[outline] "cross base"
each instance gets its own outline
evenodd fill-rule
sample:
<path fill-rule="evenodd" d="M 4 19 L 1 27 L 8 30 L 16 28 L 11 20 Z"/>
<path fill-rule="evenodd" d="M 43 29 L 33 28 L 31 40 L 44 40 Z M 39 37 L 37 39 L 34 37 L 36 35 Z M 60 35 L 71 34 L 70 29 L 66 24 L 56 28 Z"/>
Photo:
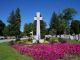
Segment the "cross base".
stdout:
<path fill-rule="evenodd" d="M 31 43 L 44 43 L 44 39 L 37 40 L 35 39 L 31 41 L 33 42 Z"/>

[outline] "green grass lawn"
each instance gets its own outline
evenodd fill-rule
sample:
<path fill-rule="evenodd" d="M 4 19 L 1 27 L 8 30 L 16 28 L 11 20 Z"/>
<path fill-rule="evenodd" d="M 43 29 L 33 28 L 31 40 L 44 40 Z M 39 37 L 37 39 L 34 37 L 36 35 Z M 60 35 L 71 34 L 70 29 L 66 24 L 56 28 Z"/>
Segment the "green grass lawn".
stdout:
<path fill-rule="evenodd" d="M 27 57 L 18 53 L 15 49 L 11 48 L 7 43 L 0 43 L 0 60 L 34 60 L 30 57 Z"/>
<path fill-rule="evenodd" d="M 67 40 L 68 43 L 80 43 L 80 40 Z"/>

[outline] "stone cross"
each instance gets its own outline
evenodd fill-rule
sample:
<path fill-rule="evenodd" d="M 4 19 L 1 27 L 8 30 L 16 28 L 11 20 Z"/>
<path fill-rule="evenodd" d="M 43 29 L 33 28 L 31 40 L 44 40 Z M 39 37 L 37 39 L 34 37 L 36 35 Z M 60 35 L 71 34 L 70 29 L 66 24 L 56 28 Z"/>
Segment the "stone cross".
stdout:
<path fill-rule="evenodd" d="M 37 12 L 36 15 L 36 17 L 34 17 L 34 20 L 37 20 L 36 32 L 36 40 L 40 40 L 41 39 L 40 28 L 40 20 L 42 20 L 42 17 L 40 16 L 40 12 Z"/>

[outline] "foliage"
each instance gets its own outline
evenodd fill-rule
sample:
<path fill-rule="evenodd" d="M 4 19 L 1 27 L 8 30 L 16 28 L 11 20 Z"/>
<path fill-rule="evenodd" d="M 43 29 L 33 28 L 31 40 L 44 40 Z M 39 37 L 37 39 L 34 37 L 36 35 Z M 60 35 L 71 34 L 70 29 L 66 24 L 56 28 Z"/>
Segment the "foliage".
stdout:
<path fill-rule="evenodd" d="M 62 43 L 66 43 L 67 41 L 67 39 L 62 38 L 58 38 L 58 41 Z"/>
<path fill-rule="evenodd" d="M 65 33 L 69 32 L 68 33 L 70 32 L 66 30 L 68 30 L 70 26 L 70 22 L 72 21 L 74 16 L 75 16 L 76 12 L 77 11 L 73 8 L 67 8 L 65 9 L 64 9 L 62 13 L 63 13 L 63 19 L 65 20 L 66 24 L 66 28 Z"/>
<path fill-rule="evenodd" d="M 44 39 L 47 41 L 48 41 L 51 39 L 49 38 Z"/>
<path fill-rule="evenodd" d="M 9 43 L 10 45 L 14 45 L 15 43 L 15 41 L 10 41 Z"/>
<path fill-rule="evenodd" d="M 51 34 L 49 33 L 50 29 L 49 27 L 48 27 L 46 27 L 46 35 Z"/>
<path fill-rule="evenodd" d="M 49 42 L 52 43 L 50 44 L 57 43 L 58 42 L 58 38 L 50 38 Z"/>
<path fill-rule="evenodd" d="M 32 42 L 32 38 L 30 38 L 27 40 Z"/>
<path fill-rule="evenodd" d="M 73 17 L 76 13 L 75 9 L 71 8 L 67 8 L 63 10 L 64 11 L 59 14 L 56 14 L 55 11 L 52 15 L 52 17 L 50 23 L 50 29 L 49 30 L 51 31 L 49 31 L 51 35 L 54 34 L 69 34 L 70 32 L 70 23 L 73 19 Z"/>
<path fill-rule="evenodd" d="M 52 15 L 52 17 L 50 23 L 50 31 L 53 31 L 51 32 L 57 34 L 57 32 L 59 25 L 59 20 L 57 14 L 54 12 Z"/>
<path fill-rule="evenodd" d="M 9 36 L 9 26 L 5 26 L 3 32 L 4 37 L 5 36 Z"/>
<path fill-rule="evenodd" d="M 15 28 L 15 23 L 16 21 L 15 20 L 14 11 L 12 11 L 8 19 L 9 26 L 9 30 L 10 36 L 13 35 L 14 36 L 15 35 L 15 31 L 14 26 Z"/>
<path fill-rule="evenodd" d="M 28 36 L 32 35 L 29 33 L 33 31 L 33 23 L 28 23 L 30 24 L 25 24 L 24 27 L 24 33 L 25 37 L 27 35 Z"/>
<path fill-rule="evenodd" d="M 72 20 L 74 15 L 77 13 L 75 9 L 73 8 L 67 8 L 63 10 L 64 17 L 63 15 L 64 19 L 66 19 L 66 22 L 69 22 L 69 20 Z"/>
<path fill-rule="evenodd" d="M 37 23 L 36 19 L 33 23 L 33 34 L 36 35 L 36 27 Z"/>
<path fill-rule="evenodd" d="M 77 21 L 72 18 L 75 16 L 76 12 L 77 11 L 73 8 L 67 8 L 65 9 L 61 12 L 57 14 L 58 13 L 53 12 L 50 22 L 50 24 L 48 28 L 46 28 L 46 24 L 45 21 L 41 20 L 40 21 L 41 34 L 41 38 L 44 38 L 45 34 L 56 35 L 67 34 L 71 34 L 69 33 L 73 34 L 76 33 L 74 34 L 79 34 L 80 32 L 80 21 Z M 21 26 L 21 19 L 20 10 L 18 7 L 15 11 L 13 10 L 10 15 L 7 21 L 8 21 L 8 26 L 5 27 L 5 25 L 0 19 L 0 35 L 9 36 L 27 36 L 25 35 L 30 36 L 30 32 L 32 32 L 33 30 L 35 36 L 36 34 L 36 19 L 33 23 L 25 24 L 24 27 L 24 31 L 22 34 L 20 30 Z"/>
<path fill-rule="evenodd" d="M 18 7 L 15 12 L 13 10 L 11 13 L 8 19 L 9 27 L 10 36 L 19 36 L 20 34 L 20 28 L 21 20 L 20 11 Z"/>
<path fill-rule="evenodd" d="M 15 21 L 16 27 L 15 25 L 16 29 L 16 33 L 18 37 L 20 34 L 21 20 L 20 11 L 20 9 L 18 7 L 15 12 L 15 16 L 16 22 Z"/>
<path fill-rule="evenodd" d="M 78 20 L 73 20 L 71 24 L 71 31 L 72 33 L 79 34 L 80 32 L 80 21 Z"/>
<path fill-rule="evenodd" d="M 80 40 L 67 40 L 67 43 L 80 43 Z"/>
<path fill-rule="evenodd" d="M 66 22 L 64 18 L 63 19 L 63 14 L 61 14 L 63 13 L 59 14 L 59 21 L 58 32 L 56 33 L 60 34 L 64 34 L 66 29 Z"/>
<path fill-rule="evenodd" d="M 40 21 L 41 25 L 40 23 L 41 33 L 41 38 L 43 39 L 45 37 L 46 31 L 46 23 L 42 20 Z"/>
<path fill-rule="evenodd" d="M 2 32 L 4 29 L 5 25 L 0 19 L 0 36 L 4 35 L 3 34 L 3 32 Z"/>
<path fill-rule="evenodd" d="M 26 33 L 22 32 L 21 31 L 20 36 L 25 36 L 25 34 Z"/>
<path fill-rule="evenodd" d="M 20 41 L 20 38 L 18 38 L 17 37 L 16 42 Z"/>

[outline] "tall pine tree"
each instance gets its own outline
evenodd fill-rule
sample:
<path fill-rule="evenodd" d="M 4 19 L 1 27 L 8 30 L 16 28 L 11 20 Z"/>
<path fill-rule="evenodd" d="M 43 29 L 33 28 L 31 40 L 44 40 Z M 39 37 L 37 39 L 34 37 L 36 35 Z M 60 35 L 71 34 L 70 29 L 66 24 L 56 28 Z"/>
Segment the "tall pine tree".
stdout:
<path fill-rule="evenodd" d="M 9 26 L 5 26 L 4 30 L 3 31 L 3 35 L 5 36 L 9 36 Z"/>
<path fill-rule="evenodd" d="M 57 33 L 59 25 L 59 20 L 57 14 L 54 12 L 52 15 L 52 17 L 50 23 L 50 31 L 52 35 L 54 34 L 58 34 Z"/>
<path fill-rule="evenodd" d="M 15 20 L 14 11 L 12 11 L 8 19 L 9 27 L 9 35 L 11 36 L 15 36 L 16 35 L 15 28 L 15 23 L 16 21 Z"/>
<path fill-rule="evenodd" d="M 80 34 L 80 21 L 78 20 L 73 20 L 71 23 L 71 34 L 75 34 L 73 33 L 77 34 Z"/>
<path fill-rule="evenodd" d="M 3 32 L 2 32 L 4 29 L 5 25 L 2 21 L 1 19 L 0 21 L 0 36 L 4 35 L 3 34 Z"/>
<path fill-rule="evenodd" d="M 15 12 L 13 10 L 11 13 L 8 19 L 9 27 L 9 32 L 10 36 L 19 36 L 20 34 L 20 30 L 21 20 L 20 11 L 18 7 Z"/>
<path fill-rule="evenodd" d="M 64 18 L 63 19 L 63 14 L 61 12 L 58 17 L 59 19 L 59 21 L 58 32 L 59 35 L 64 34 L 66 29 L 66 22 Z"/>
<path fill-rule="evenodd" d="M 30 24 L 25 24 L 24 27 L 24 35 L 26 36 L 30 36 L 30 32 L 34 31 L 33 30 L 33 23 L 28 23 Z"/>
<path fill-rule="evenodd" d="M 41 19 L 40 23 L 41 33 L 41 38 L 43 39 L 45 37 L 46 31 L 46 24 L 43 19 L 42 21 Z"/>
<path fill-rule="evenodd" d="M 71 22 L 73 19 L 73 18 L 77 12 L 76 11 L 74 8 L 68 8 L 64 9 L 62 13 L 63 13 L 63 19 L 65 20 L 66 24 L 66 29 L 65 33 L 68 34 L 70 33 L 70 26 Z"/>
<path fill-rule="evenodd" d="M 18 7 L 15 12 L 15 16 L 16 22 L 15 21 L 16 27 L 15 25 L 16 31 L 17 36 L 20 35 L 20 31 L 21 21 L 20 10 Z"/>

